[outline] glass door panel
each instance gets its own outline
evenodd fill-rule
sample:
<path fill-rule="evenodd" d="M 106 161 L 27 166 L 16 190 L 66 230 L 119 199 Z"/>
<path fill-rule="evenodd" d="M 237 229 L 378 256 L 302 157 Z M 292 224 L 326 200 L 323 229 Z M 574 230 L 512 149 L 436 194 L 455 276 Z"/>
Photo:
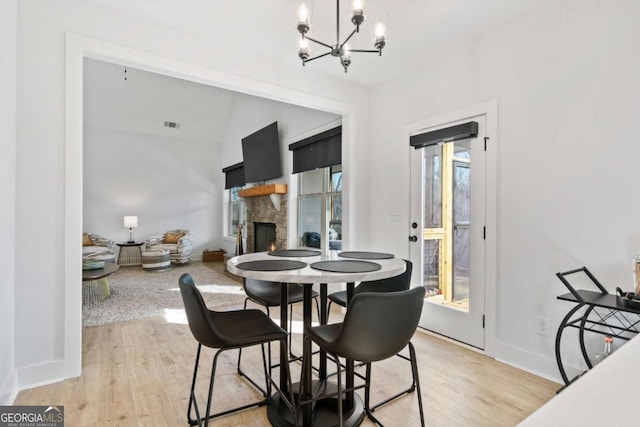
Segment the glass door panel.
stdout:
<path fill-rule="evenodd" d="M 470 174 L 471 170 L 469 162 L 459 161 L 454 161 L 453 164 L 453 231 L 453 270 L 452 293 L 452 303 L 458 304 L 460 308 L 468 310 L 469 306 L 470 262 Z"/>

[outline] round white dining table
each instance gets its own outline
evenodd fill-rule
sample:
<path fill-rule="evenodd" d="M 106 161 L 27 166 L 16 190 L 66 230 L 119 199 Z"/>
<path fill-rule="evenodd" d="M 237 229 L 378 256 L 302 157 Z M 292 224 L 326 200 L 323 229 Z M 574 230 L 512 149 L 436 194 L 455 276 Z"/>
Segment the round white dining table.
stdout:
<path fill-rule="evenodd" d="M 355 284 L 362 281 L 370 281 L 392 277 L 402 274 L 407 266 L 402 258 L 372 259 L 360 258 L 356 260 L 340 257 L 340 251 L 317 251 L 317 255 L 309 256 L 282 256 L 286 251 L 279 251 L 281 256 L 270 255 L 267 251 L 242 255 L 227 260 L 227 270 L 240 277 L 282 283 L 280 314 L 280 324 L 283 329 L 288 329 L 287 284 L 296 283 L 303 285 L 303 325 L 305 330 L 311 326 L 312 314 L 312 284 L 320 285 L 321 306 L 320 311 L 320 324 L 327 324 L 327 284 L 346 283 L 348 301 L 352 297 Z M 304 405 L 301 412 L 303 427 L 327 425 L 337 421 L 336 407 L 335 403 L 328 405 Z M 353 391 L 345 393 L 343 426 L 358 426 L 364 418 L 364 409 L 361 399 Z M 324 261 L 359 261 L 377 264 L 374 271 L 354 272 L 343 272 L 329 271 L 313 268 L 312 264 Z M 287 407 L 279 400 L 279 395 L 275 394 L 268 406 L 268 417 L 272 425 L 283 427 L 294 427 L 292 415 Z M 249 269 L 252 265 L 277 260 L 305 263 L 299 267 L 286 270 L 259 270 Z M 313 386 L 311 368 L 302 373 L 302 393 L 304 399 L 310 397 Z M 347 360 L 345 388 L 354 387 L 354 360 Z M 326 355 L 321 352 L 318 376 L 321 382 L 326 382 Z M 280 351 L 280 364 L 289 363 L 287 343 Z M 280 369 L 280 389 L 288 391 L 288 384 L 284 370 Z M 311 354 L 311 342 L 305 342 L 304 354 Z"/>

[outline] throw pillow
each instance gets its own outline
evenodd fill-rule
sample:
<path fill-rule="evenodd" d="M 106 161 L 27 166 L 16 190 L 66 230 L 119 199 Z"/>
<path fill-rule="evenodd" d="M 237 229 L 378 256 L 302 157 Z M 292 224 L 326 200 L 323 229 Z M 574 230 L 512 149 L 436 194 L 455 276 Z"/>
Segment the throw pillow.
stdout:
<path fill-rule="evenodd" d="M 186 233 L 179 233 L 167 232 L 165 236 L 165 240 L 164 243 L 170 244 L 174 244 L 178 243 L 179 239 L 183 237 Z"/>
<path fill-rule="evenodd" d="M 83 236 L 83 246 L 93 246 L 93 242 L 92 241 L 87 233 L 84 233 Z"/>

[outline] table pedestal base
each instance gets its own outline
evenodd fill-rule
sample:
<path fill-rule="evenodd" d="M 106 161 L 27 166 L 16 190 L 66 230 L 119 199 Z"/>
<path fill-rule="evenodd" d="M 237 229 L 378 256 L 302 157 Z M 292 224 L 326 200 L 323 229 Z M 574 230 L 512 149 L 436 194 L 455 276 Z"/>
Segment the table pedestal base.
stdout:
<path fill-rule="evenodd" d="M 104 300 L 111 296 L 109 285 L 106 277 L 94 280 L 87 281 L 83 281 L 82 286 L 82 303 L 88 305 L 92 305 Z"/>
<path fill-rule="evenodd" d="M 285 427 L 297 427 L 303 425 L 302 420 L 303 416 L 302 411 L 298 411 L 298 426 L 294 426 L 292 414 L 282 400 L 280 395 L 275 393 L 268 405 L 267 410 L 268 418 L 272 426 Z M 312 419 L 312 425 L 317 427 L 338 426 L 338 411 L 337 398 L 328 398 L 323 400 L 312 403 L 313 408 Z M 354 408 L 350 411 L 344 411 L 343 426 L 348 427 L 360 426 L 365 416 L 364 406 L 360 396 L 354 393 Z M 297 388 L 298 384 L 294 384 L 294 390 Z M 343 399 L 343 410 L 345 403 Z"/>

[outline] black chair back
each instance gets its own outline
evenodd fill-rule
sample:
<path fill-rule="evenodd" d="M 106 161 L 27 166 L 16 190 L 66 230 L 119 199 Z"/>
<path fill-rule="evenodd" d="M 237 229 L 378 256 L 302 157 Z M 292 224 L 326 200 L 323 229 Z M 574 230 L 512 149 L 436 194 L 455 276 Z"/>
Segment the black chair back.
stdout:
<path fill-rule="evenodd" d="M 400 352 L 409 342 L 417 328 L 423 305 L 425 290 L 422 286 L 405 291 L 378 293 L 368 292 L 355 295 L 349 304 L 339 335 L 327 350 L 341 356 L 365 362 L 374 362 L 388 358 Z"/>
<path fill-rule="evenodd" d="M 354 294 L 366 292 L 395 292 L 409 289 L 410 285 L 412 270 L 412 261 L 405 260 L 406 265 L 405 272 L 397 276 L 378 280 L 362 282 L 355 289 Z"/>
<path fill-rule="evenodd" d="M 278 283 L 256 279 L 244 278 L 244 290 L 248 297 L 255 301 L 256 301 L 265 306 L 276 306 L 280 305 L 280 294 L 282 285 Z"/>
<path fill-rule="evenodd" d="M 199 290 L 196 287 L 192 277 L 185 273 L 179 279 L 179 285 L 181 294 L 184 304 L 189 326 L 194 338 L 201 344 L 213 348 L 220 348 L 227 344 L 215 326 L 211 318 L 210 313 Z"/>

